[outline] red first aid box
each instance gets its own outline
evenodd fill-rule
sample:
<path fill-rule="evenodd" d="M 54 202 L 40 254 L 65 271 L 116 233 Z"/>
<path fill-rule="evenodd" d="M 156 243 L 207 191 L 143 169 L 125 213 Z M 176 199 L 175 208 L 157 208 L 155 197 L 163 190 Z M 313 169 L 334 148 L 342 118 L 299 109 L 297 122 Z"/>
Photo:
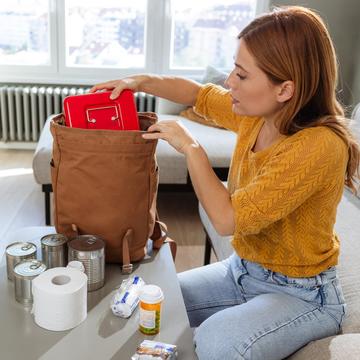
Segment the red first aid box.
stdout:
<path fill-rule="evenodd" d="M 64 110 L 66 126 L 89 129 L 118 130 L 139 130 L 139 124 L 133 92 L 130 90 L 124 90 L 117 99 L 110 100 L 110 91 L 69 96 L 64 99 Z"/>

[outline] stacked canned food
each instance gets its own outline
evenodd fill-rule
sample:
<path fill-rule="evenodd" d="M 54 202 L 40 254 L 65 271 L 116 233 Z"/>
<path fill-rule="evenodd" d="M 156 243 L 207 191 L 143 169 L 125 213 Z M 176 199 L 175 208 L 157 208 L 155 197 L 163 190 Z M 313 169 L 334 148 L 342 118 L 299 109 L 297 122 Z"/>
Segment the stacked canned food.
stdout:
<path fill-rule="evenodd" d="M 105 273 L 105 243 L 98 237 L 90 235 L 82 235 L 78 236 L 69 243 L 67 237 L 61 234 L 49 234 L 40 239 L 42 261 L 37 260 L 37 248 L 35 244 L 30 242 L 16 242 L 7 246 L 6 251 L 7 275 L 9 280 L 14 281 L 15 297 L 17 301 L 25 305 L 31 305 L 33 300 L 31 285 L 34 278 L 46 270 L 55 267 L 65 267 L 70 262 L 74 260 L 80 261 L 88 278 L 88 291 L 96 290 L 100 288 L 104 285 Z"/>
<path fill-rule="evenodd" d="M 25 305 L 31 305 L 33 300 L 32 295 L 31 283 L 34 278 L 41 273 L 46 270 L 46 266 L 41 262 L 36 259 L 37 249 L 36 245 L 30 242 L 16 242 L 7 246 L 6 251 L 7 275 L 9 280 L 14 281 L 15 299 L 19 302 Z"/>
<path fill-rule="evenodd" d="M 7 246 L 6 251 L 7 275 L 8 279 L 12 281 L 14 280 L 14 267 L 20 262 L 24 260 L 32 259 L 36 259 L 36 252 L 37 250 L 36 245 L 30 242 L 16 242 Z"/>

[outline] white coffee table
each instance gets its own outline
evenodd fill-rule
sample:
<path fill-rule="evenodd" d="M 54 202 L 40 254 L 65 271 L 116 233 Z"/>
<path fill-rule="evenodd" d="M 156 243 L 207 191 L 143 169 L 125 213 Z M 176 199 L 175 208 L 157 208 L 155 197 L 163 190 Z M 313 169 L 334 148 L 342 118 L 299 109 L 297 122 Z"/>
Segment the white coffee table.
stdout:
<path fill-rule="evenodd" d="M 143 339 L 157 340 L 178 345 L 179 355 L 178 359 L 190 360 L 197 359 L 192 340 L 192 331 L 189 324 L 169 247 L 166 243 L 158 252 L 154 252 L 152 257 L 134 266 L 134 274 L 141 276 L 148 283 L 156 284 L 161 287 L 165 296 L 162 310 L 161 327 L 160 333 L 155 336 L 146 336 L 138 331 L 138 321 L 139 313 L 137 308 L 129 319 L 124 319 L 114 316 L 109 307 L 113 291 L 116 287 L 126 276 L 122 275 L 120 266 L 114 265 L 106 265 L 105 286 L 97 291 L 88 293 L 88 315 L 86 320 L 77 327 L 69 331 L 55 332 L 45 330 L 36 325 L 30 310 L 16 301 L 14 297 L 14 284 L 7 280 L 5 255 L 1 258 L 0 272 L 0 358 L 4 360 L 11 359 L 47 359 L 51 360 L 62 359 L 92 359 L 101 360 L 110 359 L 129 360 Z M 29 227 L 20 230 L 10 235 L 3 244 L 3 248 L 9 243 L 17 241 L 32 241 L 38 245 L 38 258 L 41 252 L 38 240 L 44 235 L 54 232 L 54 227 Z"/>

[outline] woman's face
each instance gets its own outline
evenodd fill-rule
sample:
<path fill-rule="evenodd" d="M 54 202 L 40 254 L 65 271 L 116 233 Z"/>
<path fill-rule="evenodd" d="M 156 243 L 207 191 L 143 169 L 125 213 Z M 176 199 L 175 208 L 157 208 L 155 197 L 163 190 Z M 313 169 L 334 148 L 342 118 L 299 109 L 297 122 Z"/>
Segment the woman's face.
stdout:
<path fill-rule="evenodd" d="M 267 76 L 257 65 L 255 59 L 248 50 L 244 41 L 240 38 L 235 58 L 235 66 L 225 82 L 225 84 L 230 90 L 233 102 L 233 112 L 239 115 L 270 117 L 279 110 L 281 103 L 278 102 L 279 87 L 270 82 Z"/>

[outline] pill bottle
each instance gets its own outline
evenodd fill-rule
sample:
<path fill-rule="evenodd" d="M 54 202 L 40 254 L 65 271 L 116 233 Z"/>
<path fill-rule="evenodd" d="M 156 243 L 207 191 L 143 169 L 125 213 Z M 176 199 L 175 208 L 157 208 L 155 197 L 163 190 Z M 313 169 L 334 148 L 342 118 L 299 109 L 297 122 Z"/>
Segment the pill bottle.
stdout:
<path fill-rule="evenodd" d="M 140 309 L 139 330 L 144 334 L 149 335 L 153 335 L 159 333 L 160 329 L 161 306 L 164 296 L 161 288 L 155 285 L 145 285 L 142 289 L 139 296 L 140 302 Z"/>

